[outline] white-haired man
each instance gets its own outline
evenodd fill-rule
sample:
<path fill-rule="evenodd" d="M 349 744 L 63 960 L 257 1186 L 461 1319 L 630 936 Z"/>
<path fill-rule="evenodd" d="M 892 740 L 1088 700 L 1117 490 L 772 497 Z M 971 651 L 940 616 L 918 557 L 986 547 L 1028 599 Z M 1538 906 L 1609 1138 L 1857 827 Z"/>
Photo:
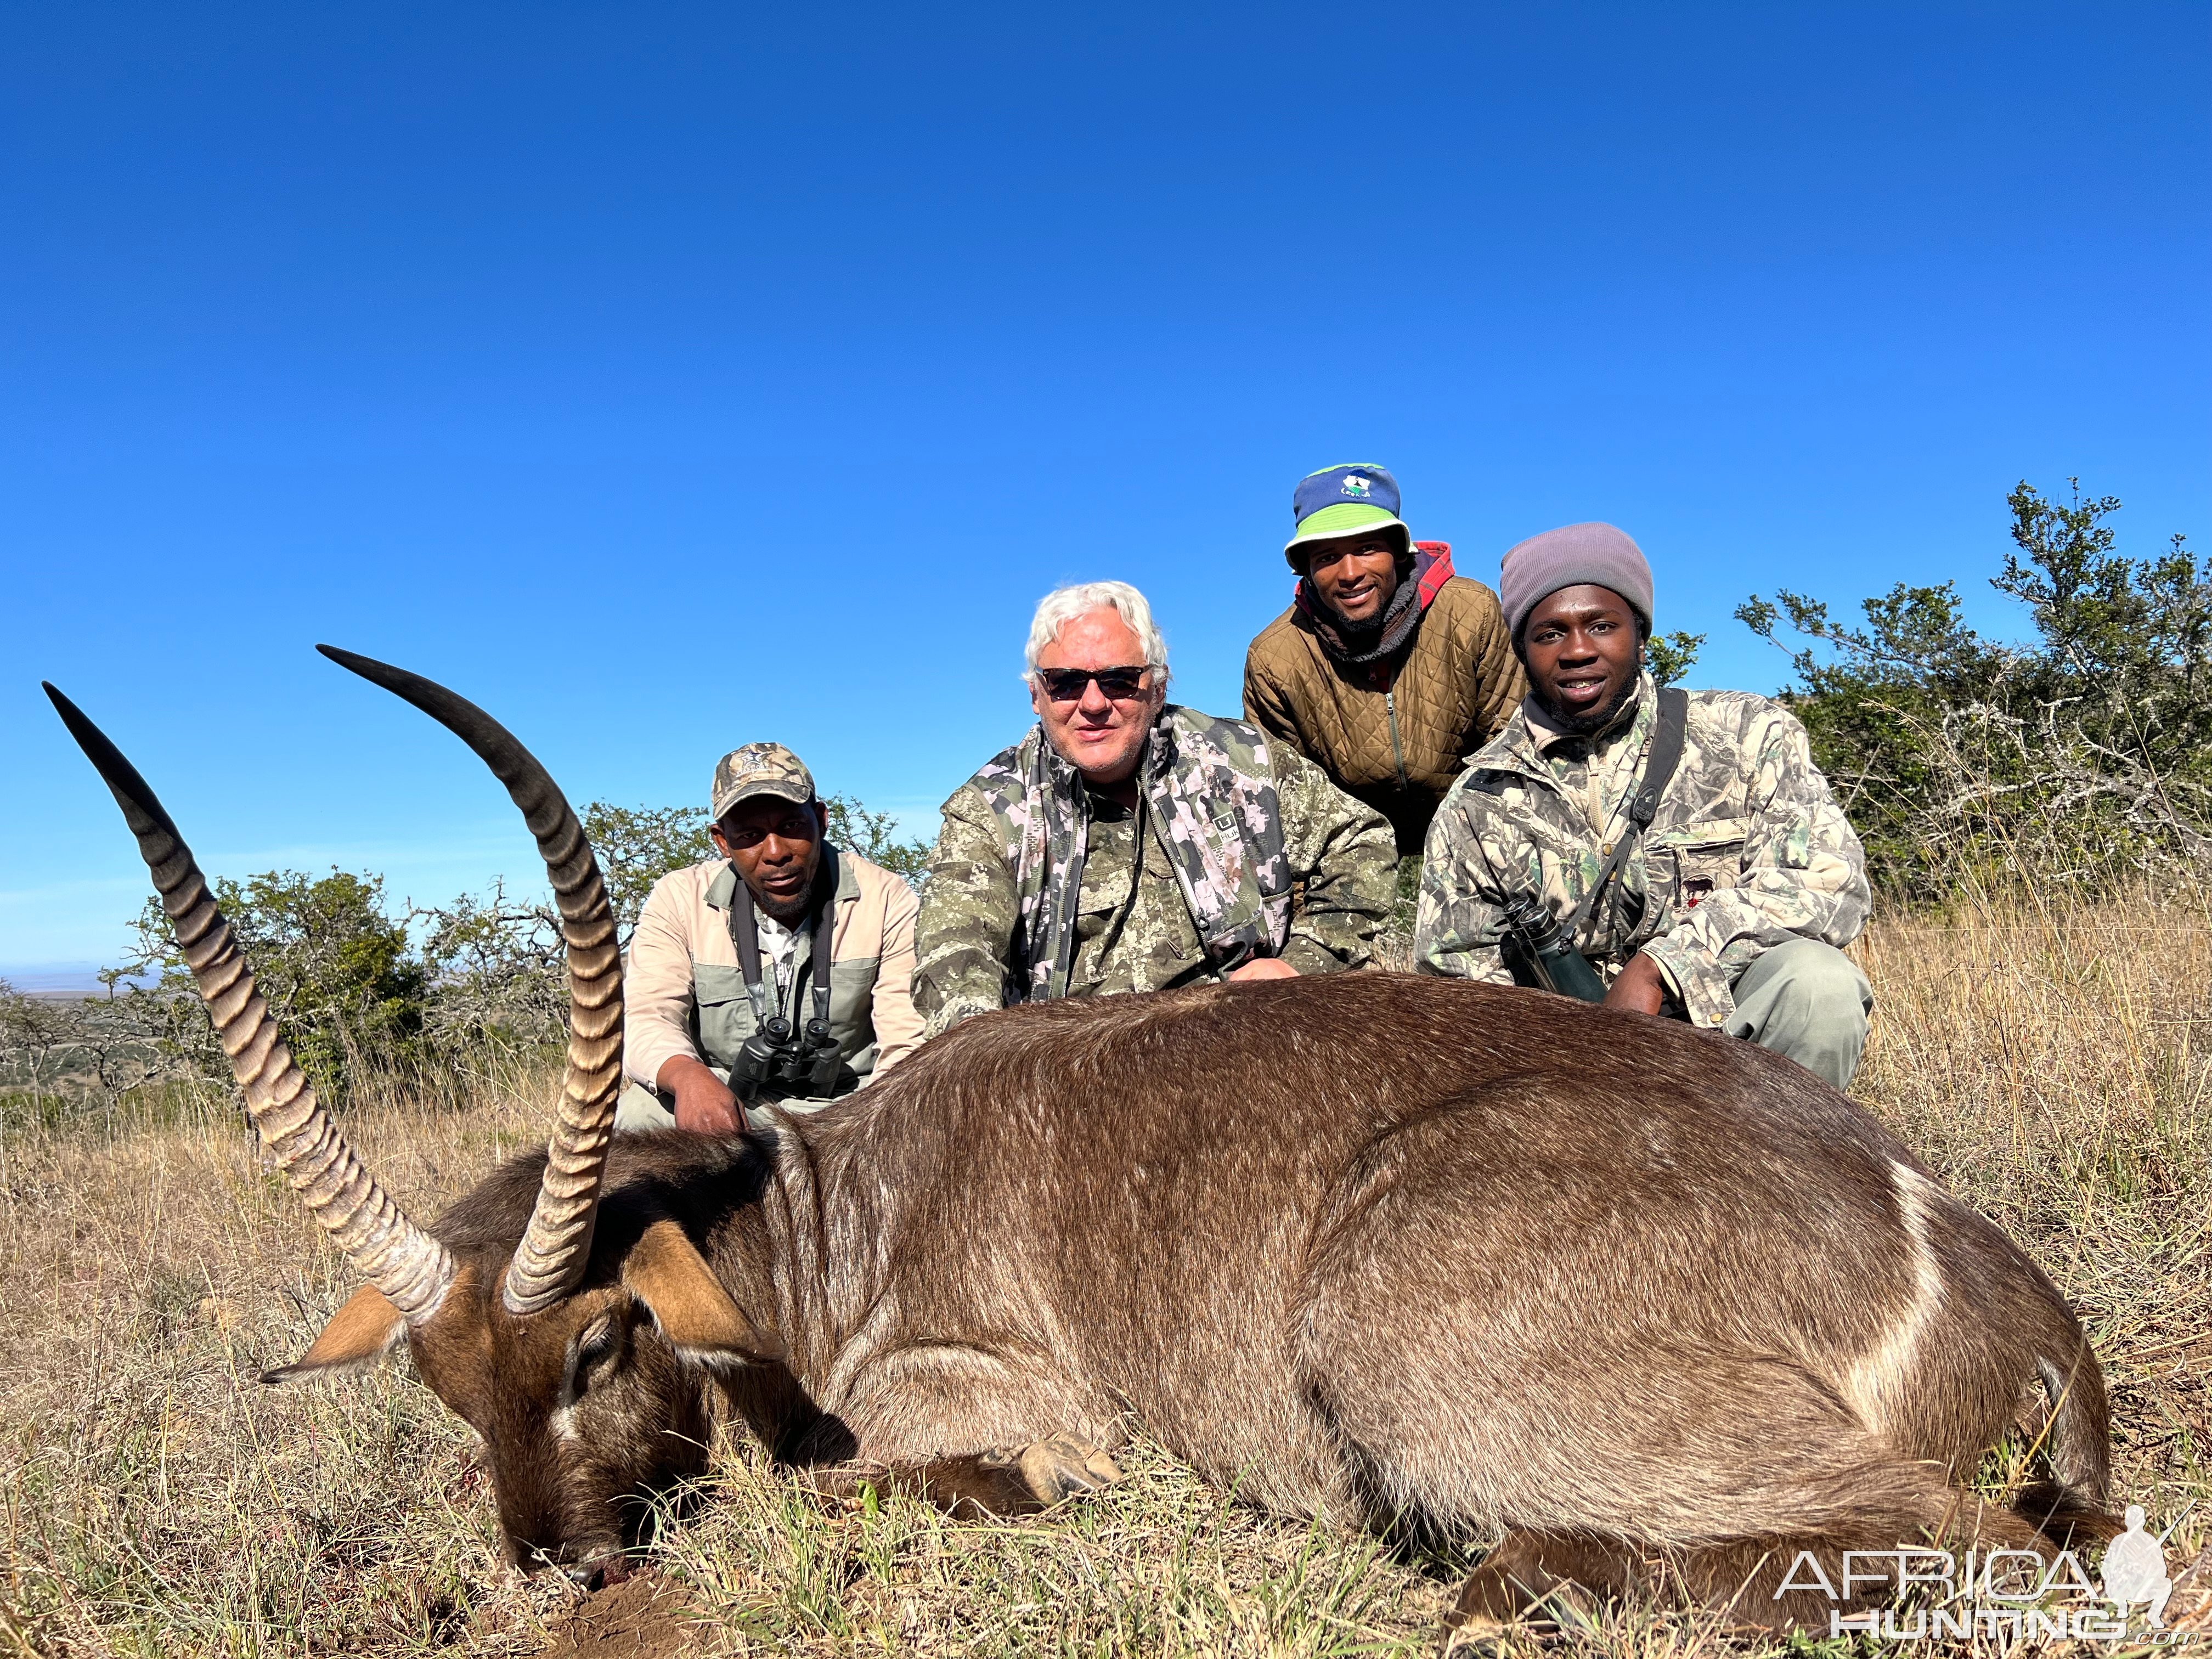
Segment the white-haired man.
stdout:
<path fill-rule="evenodd" d="M 1194 983 L 1328 972 L 1363 965 L 1394 890 L 1395 842 L 1383 817 L 1339 790 L 1315 764 L 1251 726 L 1167 703 L 1167 651 L 1141 594 L 1124 582 L 1097 582 L 1058 590 L 1041 602 L 1030 631 L 1027 680 L 1038 722 L 1023 740 L 995 757 L 945 803 L 916 930 L 915 1005 L 931 1036 L 969 1015 L 1034 999 L 1164 990 Z"/>

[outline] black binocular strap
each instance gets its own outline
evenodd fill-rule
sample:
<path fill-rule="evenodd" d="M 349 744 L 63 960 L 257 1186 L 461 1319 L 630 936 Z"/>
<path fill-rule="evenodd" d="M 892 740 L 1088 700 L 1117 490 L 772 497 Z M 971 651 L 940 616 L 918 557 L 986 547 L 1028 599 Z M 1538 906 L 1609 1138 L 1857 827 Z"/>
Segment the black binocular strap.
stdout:
<path fill-rule="evenodd" d="M 750 890 L 732 864 L 732 873 L 737 878 L 729 912 L 730 933 L 757 1019 L 762 1023 L 783 1013 L 783 997 L 780 988 L 772 1011 L 763 986 L 762 961 L 755 905 Z M 812 915 L 811 994 L 814 1018 L 826 1023 L 829 1013 L 835 889 L 823 898 Z"/>
<path fill-rule="evenodd" d="M 1654 819 L 1665 790 L 1680 763 L 1685 748 L 1688 696 L 1680 688 L 1668 687 L 1659 690 L 1655 726 L 1640 787 L 1626 805 L 1629 825 L 1615 841 L 1597 878 L 1568 925 L 1570 937 L 1579 943 L 1583 929 L 1592 920 L 1633 842 L 1639 840 Z"/>

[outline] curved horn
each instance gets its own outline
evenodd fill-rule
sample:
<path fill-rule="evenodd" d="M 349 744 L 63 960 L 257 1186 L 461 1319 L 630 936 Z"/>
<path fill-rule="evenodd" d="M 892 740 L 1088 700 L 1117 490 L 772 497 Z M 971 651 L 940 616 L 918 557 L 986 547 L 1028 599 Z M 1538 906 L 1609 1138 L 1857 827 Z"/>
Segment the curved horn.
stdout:
<path fill-rule="evenodd" d="M 139 845 L 259 1134 L 313 1217 L 360 1273 L 416 1327 L 434 1315 L 455 1275 L 456 1264 L 442 1243 L 412 1223 L 355 1154 L 296 1065 L 191 851 L 143 778 L 100 729 L 51 684 L 41 684 L 70 732 L 112 790 Z"/>
<path fill-rule="evenodd" d="M 563 1097 L 539 1191 L 526 1234 L 513 1258 L 503 1289 L 504 1304 L 516 1315 L 533 1313 L 562 1298 L 580 1278 L 587 1261 L 600 1185 L 617 1108 L 623 1040 L 622 966 L 614 921 L 593 854 L 571 808 L 547 771 L 511 733 L 478 707 L 419 675 L 327 645 L 316 647 L 325 657 L 412 703 L 459 736 L 507 787 L 537 840 L 562 920 L 572 1000 Z"/>

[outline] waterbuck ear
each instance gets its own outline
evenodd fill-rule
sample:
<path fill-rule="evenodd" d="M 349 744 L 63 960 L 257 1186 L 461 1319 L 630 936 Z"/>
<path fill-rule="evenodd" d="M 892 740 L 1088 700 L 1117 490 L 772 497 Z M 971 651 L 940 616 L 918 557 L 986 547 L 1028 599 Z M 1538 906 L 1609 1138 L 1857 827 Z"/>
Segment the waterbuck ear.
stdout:
<path fill-rule="evenodd" d="M 648 1310 L 659 1330 L 683 1358 L 709 1364 L 781 1359 L 786 1351 L 779 1339 L 756 1328 L 729 1297 L 678 1224 L 665 1219 L 650 1224 L 624 1259 L 621 1277 L 632 1295 Z"/>
<path fill-rule="evenodd" d="M 259 1381 L 272 1385 L 319 1373 L 362 1366 L 380 1358 L 403 1340 L 406 1323 L 399 1310 L 374 1286 L 365 1286 L 349 1299 L 326 1325 L 306 1354 L 293 1364 L 262 1373 Z"/>

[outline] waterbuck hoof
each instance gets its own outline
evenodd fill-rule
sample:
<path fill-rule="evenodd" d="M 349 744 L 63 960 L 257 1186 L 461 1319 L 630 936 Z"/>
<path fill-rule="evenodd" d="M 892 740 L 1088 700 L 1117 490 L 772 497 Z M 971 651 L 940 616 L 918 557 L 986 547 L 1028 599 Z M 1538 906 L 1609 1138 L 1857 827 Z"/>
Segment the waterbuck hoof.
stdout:
<path fill-rule="evenodd" d="M 1078 1494 L 1099 1490 L 1121 1480 L 1121 1472 L 1105 1451 L 1061 1432 L 1029 1444 L 1007 1458 L 1040 1504 L 1050 1506 Z"/>

